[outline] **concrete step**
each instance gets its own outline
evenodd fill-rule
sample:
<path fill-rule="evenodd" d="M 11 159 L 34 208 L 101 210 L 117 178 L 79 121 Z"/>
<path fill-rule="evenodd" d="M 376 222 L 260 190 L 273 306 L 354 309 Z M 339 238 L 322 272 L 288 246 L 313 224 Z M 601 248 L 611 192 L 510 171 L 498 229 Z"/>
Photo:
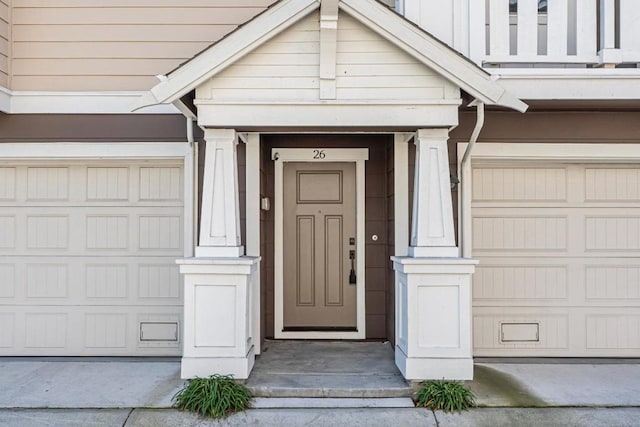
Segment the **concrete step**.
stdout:
<path fill-rule="evenodd" d="M 294 398 L 270 398 L 258 397 L 253 400 L 252 407 L 256 409 L 286 409 L 305 408 L 305 409 L 316 408 L 411 408 L 415 406 L 412 400 L 408 397 L 390 398 L 302 398 L 298 397 Z"/>
<path fill-rule="evenodd" d="M 246 384 L 254 397 L 274 397 L 285 398 L 289 397 L 320 398 L 355 398 L 359 399 L 368 398 L 394 398 L 403 397 L 410 398 L 413 394 L 413 390 L 404 380 L 400 380 L 396 377 L 388 378 L 369 375 L 364 379 L 347 375 L 290 375 L 279 376 L 271 375 Z"/>

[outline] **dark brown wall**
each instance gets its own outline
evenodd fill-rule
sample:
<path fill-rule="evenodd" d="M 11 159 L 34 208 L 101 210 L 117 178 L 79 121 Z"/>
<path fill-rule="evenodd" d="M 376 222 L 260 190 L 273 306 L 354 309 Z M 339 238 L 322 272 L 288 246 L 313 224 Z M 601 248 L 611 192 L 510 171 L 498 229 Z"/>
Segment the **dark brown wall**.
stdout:
<path fill-rule="evenodd" d="M 533 142 L 556 143 L 571 142 L 575 143 L 640 142 L 640 112 L 592 111 L 534 111 L 523 113 L 503 111 L 487 111 L 485 119 L 485 123 L 478 142 Z M 475 112 L 460 112 L 460 125 L 450 133 L 450 142 L 468 141 L 475 124 Z"/>
<path fill-rule="evenodd" d="M 395 217 L 394 202 L 394 148 L 393 144 L 387 144 L 386 157 L 387 155 L 387 163 L 386 167 L 387 181 L 386 201 L 387 207 L 387 252 L 389 256 L 395 255 L 395 226 L 394 221 Z M 395 274 L 392 263 L 388 261 L 386 272 L 386 281 L 387 285 L 386 300 L 386 334 L 387 338 L 391 343 L 395 343 Z"/>
<path fill-rule="evenodd" d="M 388 270 L 390 264 L 388 246 L 388 193 L 387 152 L 392 139 L 391 135 L 262 135 L 263 155 L 262 167 L 264 172 L 263 179 L 265 193 L 273 202 L 274 194 L 273 182 L 274 178 L 273 162 L 270 155 L 272 147 L 310 147 L 369 148 L 369 160 L 365 165 L 366 183 L 366 191 L 365 195 L 366 211 L 365 237 L 366 245 L 366 320 L 367 326 L 366 335 L 367 339 L 388 339 L 388 297 L 390 286 Z M 265 307 L 263 321 L 266 327 L 266 337 L 273 337 L 274 312 L 273 307 L 273 210 L 264 213 L 262 228 L 265 244 L 263 248 L 263 307 Z M 374 233 L 380 238 L 375 242 L 370 239 Z"/>
<path fill-rule="evenodd" d="M 0 142 L 149 142 L 179 142 L 186 141 L 186 126 L 184 116 L 171 114 L 153 115 L 138 114 L 118 115 L 97 115 L 31 114 L 23 115 L 19 114 L 9 115 L 0 114 Z"/>

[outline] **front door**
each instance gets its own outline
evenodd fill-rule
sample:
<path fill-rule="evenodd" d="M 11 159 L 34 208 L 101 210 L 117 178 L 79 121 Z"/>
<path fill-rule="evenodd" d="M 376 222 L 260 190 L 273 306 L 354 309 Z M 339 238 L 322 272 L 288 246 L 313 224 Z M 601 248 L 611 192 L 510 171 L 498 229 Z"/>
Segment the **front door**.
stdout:
<path fill-rule="evenodd" d="M 356 288 L 356 249 L 356 162 L 309 163 L 299 162 L 286 162 L 283 171 L 283 192 L 284 246 L 283 251 L 284 331 L 357 331 Z"/>

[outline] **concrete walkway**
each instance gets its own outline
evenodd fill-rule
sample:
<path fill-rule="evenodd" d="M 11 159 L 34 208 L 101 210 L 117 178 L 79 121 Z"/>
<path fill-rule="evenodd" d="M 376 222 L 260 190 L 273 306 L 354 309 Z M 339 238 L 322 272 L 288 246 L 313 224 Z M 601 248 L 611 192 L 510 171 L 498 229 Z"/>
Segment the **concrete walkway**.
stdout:
<path fill-rule="evenodd" d="M 447 414 L 403 406 L 394 398 L 384 401 L 371 396 L 332 399 L 322 398 L 281 401 L 272 398 L 261 404 L 262 409 L 253 409 L 218 422 L 207 420 L 171 409 L 171 398 L 184 382 L 179 377 L 180 365 L 178 359 L 76 358 L 0 358 L 0 426 L 241 426 L 249 425 L 282 426 L 314 425 L 321 426 L 441 426 L 557 426 L 640 426 L 640 364 L 638 360 L 618 361 L 597 360 L 593 361 L 531 360 L 526 361 L 480 360 L 476 363 L 475 380 L 469 385 L 478 395 L 479 408 L 460 414 Z M 349 373 L 341 362 L 347 355 L 301 364 L 301 371 L 273 347 L 262 355 L 262 368 L 256 364 L 256 376 L 246 383 L 267 395 L 275 390 L 285 390 L 278 381 L 300 386 L 322 390 L 321 396 L 331 395 L 332 390 L 356 390 L 356 394 L 372 388 L 368 384 L 381 384 L 393 391 L 394 387 L 406 388 L 396 375 L 386 348 L 366 349 L 365 353 L 380 350 L 382 355 L 371 361 L 363 354 L 353 358 L 360 371 Z M 313 353 L 322 355 L 321 348 L 307 347 L 308 354 L 293 352 L 298 357 L 313 358 Z M 311 382 L 305 382 L 304 371 L 310 374 Z"/>
<path fill-rule="evenodd" d="M 180 378 L 180 363 L 178 359 L 168 360 L 121 358 L 38 358 L 0 358 L 0 408 L 132 408 L 136 407 L 153 408 L 171 408 L 171 399 L 182 386 L 183 382 Z"/>
<path fill-rule="evenodd" d="M 154 427 L 169 426 L 173 427 L 262 426 L 272 427 L 295 426 L 334 427 L 338 426 L 361 427 L 409 427 L 413 426 L 428 427 L 499 427 L 503 426 L 532 427 L 548 426 L 597 427 L 640 426 L 640 408 L 487 408 L 475 409 L 459 414 L 447 414 L 420 409 L 281 409 L 277 410 L 257 409 L 247 411 L 219 421 L 200 418 L 192 414 L 166 409 L 51 410 L 0 410 L 0 425 L 8 427 L 113 427 Z"/>

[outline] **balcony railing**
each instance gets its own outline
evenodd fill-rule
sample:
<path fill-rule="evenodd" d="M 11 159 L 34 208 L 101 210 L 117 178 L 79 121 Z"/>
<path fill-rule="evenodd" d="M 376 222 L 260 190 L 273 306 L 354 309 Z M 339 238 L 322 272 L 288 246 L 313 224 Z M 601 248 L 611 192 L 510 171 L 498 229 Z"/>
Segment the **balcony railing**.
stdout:
<path fill-rule="evenodd" d="M 637 67 L 640 62 L 640 0 L 516 0 L 469 0 L 470 26 L 470 56 L 477 63 L 485 66 L 514 67 L 546 67 L 554 65 L 570 67 L 614 66 Z"/>

